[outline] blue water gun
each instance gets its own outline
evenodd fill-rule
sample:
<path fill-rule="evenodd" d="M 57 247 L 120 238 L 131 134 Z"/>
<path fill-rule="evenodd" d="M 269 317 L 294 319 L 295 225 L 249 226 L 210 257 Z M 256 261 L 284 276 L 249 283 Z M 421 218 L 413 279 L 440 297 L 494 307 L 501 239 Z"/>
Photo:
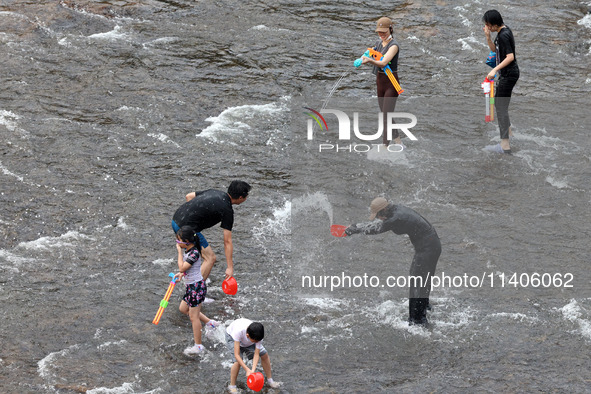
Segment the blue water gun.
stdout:
<path fill-rule="evenodd" d="M 491 50 L 487 58 L 486 63 L 488 65 L 492 68 L 494 68 L 496 65 L 496 52 L 492 51 Z"/>

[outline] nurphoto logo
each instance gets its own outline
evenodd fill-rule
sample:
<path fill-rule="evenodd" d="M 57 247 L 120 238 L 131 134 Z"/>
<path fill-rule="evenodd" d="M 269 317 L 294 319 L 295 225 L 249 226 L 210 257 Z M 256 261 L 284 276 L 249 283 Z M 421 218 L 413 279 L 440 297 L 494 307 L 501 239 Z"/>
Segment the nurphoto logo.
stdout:
<path fill-rule="evenodd" d="M 308 107 L 303 107 L 309 111 L 304 113 L 310 117 L 307 122 L 307 140 L 314 140 L 314 123 L 318 125 L 321 133 L 325 133 L 329 131 L 328 125 L 324 115 L 330 114 L 335 115 L 338 121 L 338 143 L 319 143 L 319 152 L 329 151 L 338 152 L 367 152 L 376 146 L 378 150 L 386 149 L 390 152 L 400 152 L 404 149 L 404 145 L 393 144 L 386 147 L 381 142 L 384 131 L 383 118 L 383 113 L 379 112 L 377 131 L 367 134 L 361 132 L 359 126 L 359 113 L 354 111 L 353 116 L 352 128 L 350 118 L 344 111 L 333 109 L 324 109 L 317 111 Z M 388 112 L 386 118 L 386 134 L 388 140 L 392 140 L 392 131 L 396 129 L 402 132 L 411 140 L 415 141 L 418 139 L 408 130 L 417 124 L 417 120 L 416 116 L 410 113 L 402 112 Z M 352 134 L 360 140 L 374 143 L 351 144 Z M 399 119 L 407 120 L 403 124 Z M 393 122 L 396 118 L 397 122 Z"/>

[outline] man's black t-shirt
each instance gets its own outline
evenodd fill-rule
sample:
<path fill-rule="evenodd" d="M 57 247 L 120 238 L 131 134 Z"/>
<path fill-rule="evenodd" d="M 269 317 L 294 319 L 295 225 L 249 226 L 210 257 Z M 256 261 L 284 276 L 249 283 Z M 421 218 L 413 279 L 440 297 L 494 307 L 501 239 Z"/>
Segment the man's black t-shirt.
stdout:
<path fill-rule="evenodd" d="M 192 227 L 195 232 L 200 232 L 221 222 L 221 227 L 232 232 L 233 222 L 233 210 L 230 197 L 227 193 L 219 190 L 210 189 L 200 192 L 196 192 L 196 196 L 191 200 L 185 203 L 178 208 L 173 217 L 174 222 L 180 227 L 187 225 Z"/>
<path fill-rule="evenodd" d="M 513 53 L 514 57 L 514 61 L 504 68 L 499 71 L 502 76 L 507 75 L 511 71 L 518 69 L 516 52 L 515 51 L 515 43 L 513 34 L 509 27 L 505 26 L 504 28 L 499 31 L 495 40 L 495 43 L 497 55 L 497 64 L 499 64 L 506 58 L 508 54 Z"/>

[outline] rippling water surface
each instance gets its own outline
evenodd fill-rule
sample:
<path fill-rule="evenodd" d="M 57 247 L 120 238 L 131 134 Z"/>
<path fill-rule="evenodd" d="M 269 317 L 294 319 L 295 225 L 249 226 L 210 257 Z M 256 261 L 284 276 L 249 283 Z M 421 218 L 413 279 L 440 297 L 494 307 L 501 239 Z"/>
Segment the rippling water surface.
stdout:
<path fill-rule="evenodd" d="M 177 262 L 169 220 L 188 192 L 210 188 L 226 189 L 231 179 L 243 179 L 254 185 L 249 201 L 235 208 L 234 248 L 239 293 L 231 298 L 220 291 L 224 268 L 222 232 L 218 227 L 204 231 L 218 255 L 204 313 L 226 325 L 238 316 L 264 322 L 276 380 L 283 381 L 282 389 L 264 392 L 475 392 L 590 391 L 591 298 L 589 269 L 590 176 L 591 4 L 587 2 L 502 1 L 496 5 L 514 32 L 521 74 L 511 106 L 514 155 L 499 157 L 481 149 L 499 141 L 496 123 L 485 123 L 480 84 L 489 69 L 483 62 L 488 54 L 479 19 L 489 6 L 479 1 L 320 2 L 150 1 L 63 1 L 0 1 L 0 304 L 0 392 L 170 393 L 225 392 L 232 364 L 223 347 L 223 328 L 205 333 L 206 355 L 188 358 L 181 351 L 192 342 L 190 323 L 175 307 L 183 294 L 179 286 L 158 327 L 151 323 Z M 413 253 L 408 238 L 390 235 L 336 239 L 329 234 L 329 225 L 366 221 L 368 202 L 381 193 L 420 212 L 437 228 L 444 248 L 436 271 L 450 276 L 488 278 L 483 286 L 445 286 L 433 291 L 430 329 L 407 326 L 407 289 L 378 286 L 331 287 L 302 286 L 302 278 L 406 276 Z M 357 111 L 366 130 L 374 126 L 377 107 L 372 74 L 351 64 L 375 40 L 374 21 L 381 15 L 392 16 L 401 50 L 399 72 L 404 89 L 396 110 L 417 115 L 416 140 L 403 139 L 408 149 L 399 155 L 365 150 L 318 152 L 319 143 L 335 143 L 336 121 L 328 116 L 330 132 L 316 128 L 313 141 L 306 139 L 308 117 L 302 107 L 340 109 L 351 115 Z M 524 274 L 572 275 L 572 287 L 520 283 L 501 287 L 501 278 Z M 238 386 L 248 390 L 242 372 Z"/>

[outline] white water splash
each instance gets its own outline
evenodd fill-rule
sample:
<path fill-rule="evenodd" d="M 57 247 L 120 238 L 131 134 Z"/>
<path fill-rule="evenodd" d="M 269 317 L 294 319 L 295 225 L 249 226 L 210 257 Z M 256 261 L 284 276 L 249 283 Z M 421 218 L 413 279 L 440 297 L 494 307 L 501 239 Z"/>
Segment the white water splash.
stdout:
<path fill-rule="evenodd" d="M 344 300 L 332 298 L 304 298 L 303 301 L 307 304 L 311 306 L 317 307 L 323 310 L 328 309 L 336 309 L 338 310 L 348 308 L 350 304 L 348 300 Z"/>
<path fill-rule="evenodd" d="M 410 334 L 425 337 L 430 337 L 432 333 L 423 327 L 418 325 L 414 325 L 410 326 L 407 319 L 408 317 L 408 300 L 406 300 L 399 302 L 389 300 L 382 303 L 372 310 L 368 318 L 378 319 L 380 323 L 393 327 L 395 329 L 409 332 Z"/>
<path fill-rule="evenodd" d="M 162 37 L 142 44 L 143 49 L 148 49 L 150 48 L 173 43 L 181 41 L 181 39 L 177 37 Z"/>
<path fill-rule="evenodd" d="M 569 304 L 568 304 L 563 307 L 558 309 L 562 314 L 564 319 L 569 321 L 574 324 L 578 324 L 579 328 L 579 333 L 587 339 L 591 339 L 591 321 L 582 318 L 582 310 L 578 303 L 575 299 L 572 299 Z"/>
<path fill-rule="evenodd" d="M 564 180 L 560 180 L 555 178 L 551 176 L 547 176 L 545 181 L 554 187 L 555 187 L 559 189 L 564 189 L 569 188 L 569 187 L 568 183 Z"/>
<path fill-rule="evenodd" d="M 276 115 L 286 110 L 285 106 L 281 103 L 271 103 L 259 105 L 246 105 L 235 107 L 231 107 L 223 111 L 216 117 L 210 117 L 204 120 L 213 124 L 203 130 L 197 137 L 210 139 L 215 142 L 219 141 L 219 135 L 224 132 L 239 133 L 241 134 L 252 129 L 247 121 L 256 117 L 276 117 Z"/>
<path fill-rule="evenodd" d="M 117 25 L 114 29 L 108 32 L 92 34 L 86 38 L 98 40 L 107 40 L 112 41 L 119 40 L 123 40 L 128 38 L 128 34 L 124 32 L 121 31 L 121 26 Z"/>
<path fill-rule="evenodd" d="M 591 29 L 591 14 L 587 14 L 586 16 L 581 19 L 577 21 L 577 24 L 585 27 Z"/>
<path fill-rule="evenodd" d="M 21 257 L 5 250 L 0 250 L 0 267 L 4 269 L 8 269 L 16 273 L 20 272 L 18 267 L 30 263 L 30 258 L 26 257 Z M 11 265 L 2 264 L 2 259 L 6 260 Z"/>
<path fill-rule="evenodd" d="M 39 376 L 43 378 L 47 378 L 51 376 L 50 369 L 53 364 L 57 358 L 61 357 L 66 356 L 71 352 L 78 349 L 80 345 L 76 344 L 60 351 L 50 353 L 45 357 L 38 362 L 38 372 Z"/>
<path fill-rule="evenodd" d="M 99 350 L 103 350 L 111 346 L 119 346 L 127 344 L 127 341 L 125 340 L 119 340 L 121 341 L 113 342 L 106 342 L 97 346 L 98 351 Z"/>
<path fill-rule="evenodd" d="M 260 221 L 258 225 L 252 228 L 253 236 L 261 247 L 266 251 L 268 243 L 275 243 L 278 241 L 278 237 L 284 237 L 291 234 L 291 219 L 292 205 L 291 201 L 285 201 L 283 205 L 274 209 L 272 213 L 273 217 L 266 218 L 264 221 Z M 282 239 L 285 243 L 285 247 L 289 249 L 290 245 L 288 239 Z"/>
<path fill-rule="evenodd" d="M 126 382 L 121 385 L 122 386 L 111 388 L 102 387 L 89 390 L 85 393 L 94 394 L 125 394 L 130 393 L 128 394 L 136 393 L 135 387 L 135 383 L 130 383 Z M 150 392 L 155 392 L 154 390 Z"/>
<path fill-rule="evenodd" d="M 3 174 L 16 178 L 18 181 L 23 182 L 24 180 L 24 178 L 12 172 L 1 163 L 3 162 L 0 162 L 0 170 L 1 170 Z"/>
<path fill-rule="evenodd" d="M 249 30 L 249 31 L 253 30 L 262 31 L 283 32 L 289 32 L 290 30 L 282 28 L 274 28 L 268 27 L 265 25 L 256 25 L 247 30 Z"/>
<path fill-rule="evenodd" d="M 295 213 L 308 212 L 319 210 L 324 212 L 328 215 L 329 221 L 332 226 L 333 222 L 333 209 L 332 205 L 329 201 L 327 195 L 321 192 L 316 192 L 313 194 L 308 194 L 304 196 L 297 198 L 293 199 L 293 210 Z"/>
<path fill-rule="evenodd" d="M 172 266 L 170 265 L 174 262 L 173 259 L 158 259 L 151 262 L 153 263 L 151 264 L 163 267 L 165 267 Z"/>
<path fill-rule="evenodd" d="M 36 240 L 25 242 L 18 244 L 18 246 L 29 250 L 38 249 L 60 248 L 67 247 L 75 247 L 75 241 L 82 240 L 93 240 L 93 238 L 80 233 L 76 231 L 70 231 L 58 237 L 42 237 Z"/>
<path fill-rule="evenodd" d="M 484 45 L 481 41 L 476 38 L 475 38 L 473 34 L 472 33 L 469 37 L 461 38 L 457 39 L 457 42 L 461 43 L 462 46 L 462 50 L 465 50 L 473 52 L 477 52 L 479 51 L 475 49 L 469 44 L 481 44 L 480 46 Z"/>
<path fill-rule="evenodd" d="M 17 120 L 20 119 L 20 116 L 10 111 L 2 110 L 0 110 L 0 125 L 2 125 L 6 127 L 9 131 L 14 131 L 17 129 L 18 125 Z"/>
<path fill-rule="evenodd" d="M 500 318 L 507 318 L 515 320 L 521 322 L 527 322 L 532 323 L 539 322 L 539 319 L 536 317 L 531 317 L 526 315 L 522 313 L 512 313 L 502 312 L 500 313 L 496 313 L 488 315 L 488 317 L 493 318 L 499 317 Z"/>
<path fill-rule="evenodd" d="M 174 145 L 175 147 L 180 148 L 182 147 L 177 143 L 172 140 L 166 135 L 162 133 L 157 133 L 159 134 L 153 133 L 149 133 L 148 136 L 156 139 L 164 143 L 169 143 Z"/>

